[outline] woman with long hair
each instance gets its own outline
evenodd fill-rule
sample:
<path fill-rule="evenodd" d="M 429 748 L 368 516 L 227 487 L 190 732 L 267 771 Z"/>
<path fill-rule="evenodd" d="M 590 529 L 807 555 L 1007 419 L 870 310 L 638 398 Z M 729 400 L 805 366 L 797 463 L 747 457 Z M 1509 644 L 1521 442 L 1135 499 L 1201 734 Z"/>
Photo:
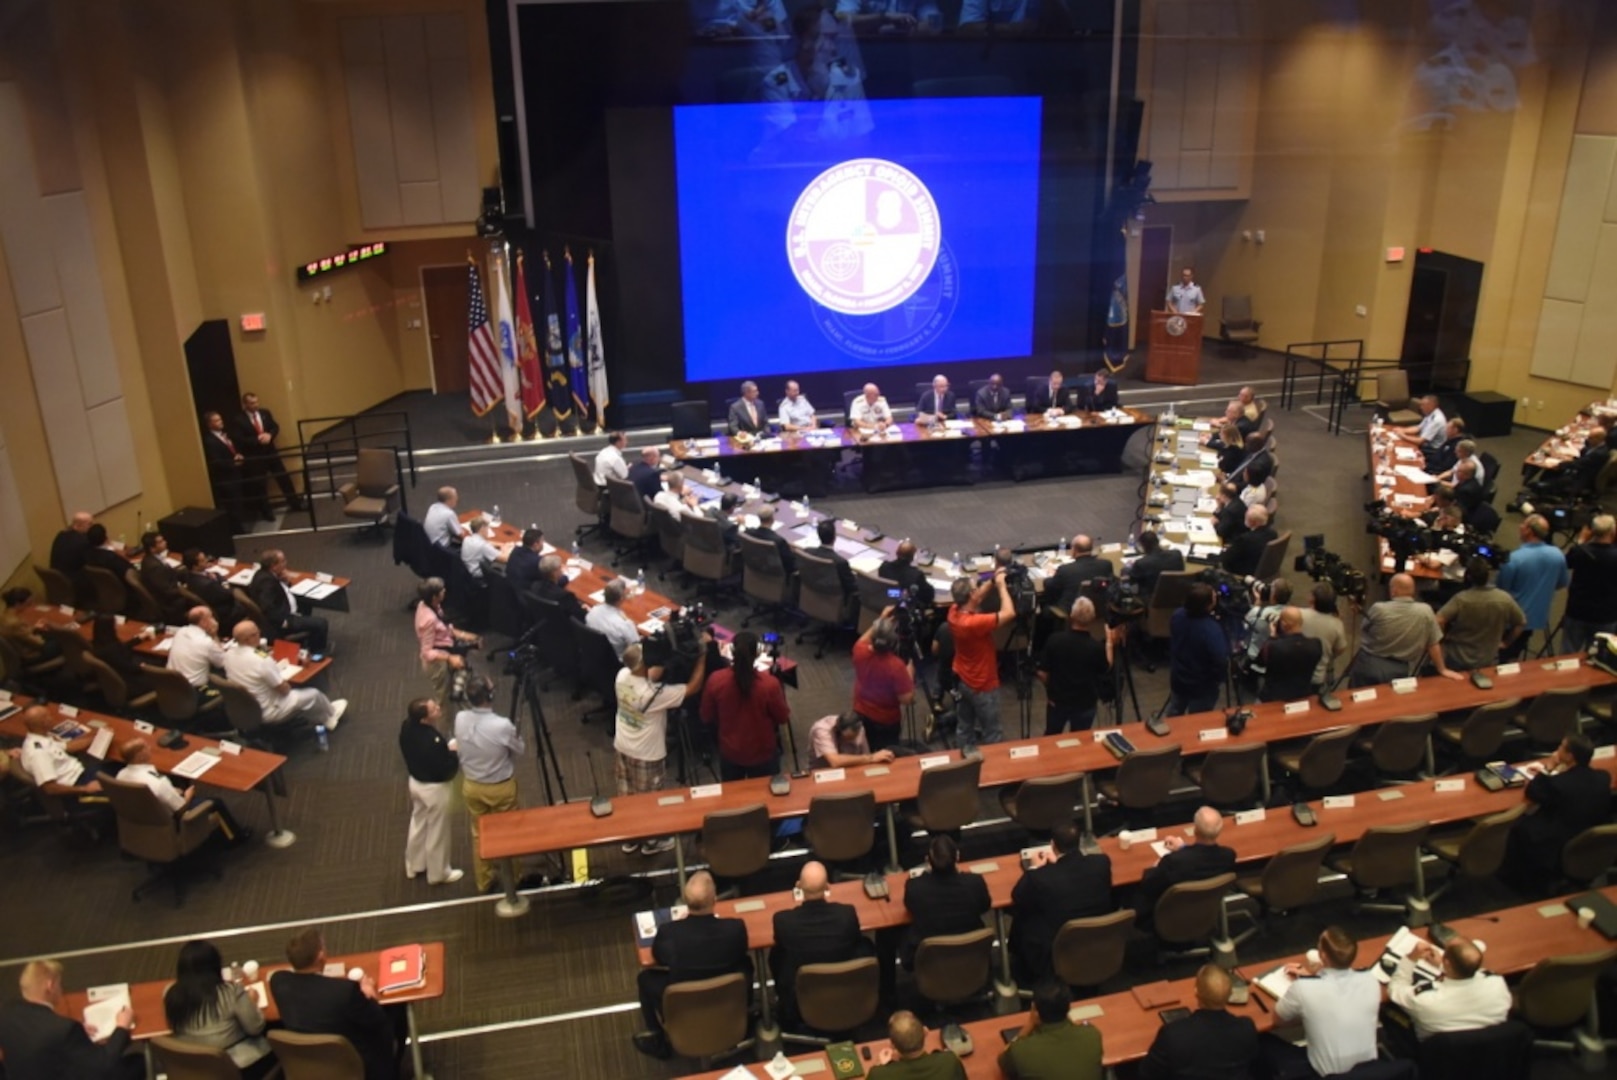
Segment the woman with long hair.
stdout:
<path fill-rule="evenodd" d="M 791 719 L 781 683 L 771 672 L 757 670 L 758 635 L 743 630 L 734 636 L 730 667 L 711 676 L 704 689 L 700 709 L 704 724 L 717 727 L 721 780 L 728 781 L 761 776 L 771 776 L 779 771 L 781 758 L 779 728 Z"/>
<path fill-rule="evenodd" d="M 268 1041 L 263 1037 L 266 1021 L 253 998 L 241 984 L 223 978 L 221 953 L 210 941 L 196 940 L 185 943 L 179 954 L 175 983 L 164 992 L 164 1014 L 175 1038 L 223 1050 L 248 1080 L 264 1077 L 276 1064 Z"/>

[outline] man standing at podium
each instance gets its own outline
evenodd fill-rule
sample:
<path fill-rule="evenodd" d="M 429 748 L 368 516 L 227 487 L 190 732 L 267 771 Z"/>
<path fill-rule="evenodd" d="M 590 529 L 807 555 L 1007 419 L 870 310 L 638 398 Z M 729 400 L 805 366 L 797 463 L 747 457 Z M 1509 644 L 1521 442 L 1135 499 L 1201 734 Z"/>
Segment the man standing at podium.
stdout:
<path fill-rule="evenodd" d="M 1166 304 L 1168 309 L 1181 315 L 1192 314 L 1202 314 L 1205 306 L 1205 297 L 1201 288 L 1194 280 L 1194 270 L 1190 267 L 1186 267 L 1181 270 L 1180 281 L 1168 290 Z"/>

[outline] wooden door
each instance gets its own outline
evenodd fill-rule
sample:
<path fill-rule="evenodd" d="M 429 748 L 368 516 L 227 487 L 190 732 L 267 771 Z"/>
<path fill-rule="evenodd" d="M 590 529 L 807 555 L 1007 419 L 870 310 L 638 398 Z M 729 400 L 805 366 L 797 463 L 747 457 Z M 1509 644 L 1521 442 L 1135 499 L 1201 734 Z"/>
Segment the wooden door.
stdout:
<path fill-rule="evenodd" d="M 432 366 L 434 392 L 439 394 L 466 393 L 469 387 L 468 318 L 468 275 L 465 263 L 454 266 L 423 267 L 421 276 L 428 345 Z"/>
<path fill-rule="evenodd" d="M 1146 342 L 1151 321 L 1151 311 L 1163 310 L 1172 272 L 1171 262 L 1173 227 L 1165 225 L 1145 226 L 1142 231 L 1139 282 L 1134 315 L 1138 343 Z"/>

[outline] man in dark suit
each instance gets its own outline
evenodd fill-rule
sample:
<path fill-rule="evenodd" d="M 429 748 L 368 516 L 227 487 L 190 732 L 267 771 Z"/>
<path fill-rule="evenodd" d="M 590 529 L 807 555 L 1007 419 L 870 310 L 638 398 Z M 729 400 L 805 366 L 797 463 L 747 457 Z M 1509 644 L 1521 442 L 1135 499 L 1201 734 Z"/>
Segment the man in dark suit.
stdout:
<path fill-rule="evenodd" d="M 820 546 L 816 553 L 836 564 L 840 580 L 842 584 L 845 598 L 852 597 L 856 592 L 857 584 L 854 572 L 846 557 L 835 550 L 834 545 L 836 538 L 836 520 L 831 518 L 826 518 L 817 523 L 816 530 Z"/>
<path fill-rule="evenodd" d="M 640 459 L 628 468 L 628 479 L 645 500 L 653 500 L 662 490 L 662 472 L 660 466 L 660 451 L 654 447 L 648 447 L 641 450 Z"/>
<path fill-rule="evenodd" d="M 783 570 L 788 576 L 795 571 L 796 566 L 794 553 L 791 544 L 774 529 L 775 514 L 772 507 L 762 506 L 758 512 L 759 526 L 745 530 L 745 534 L 750 537 L 771 542 L 777 549 Z"/>
<path fill-rule="evenodd" d="M 1010 418 L 1012 413 L 1012 400 L 1010 392 L 1004 385 L 1002 376 L 996 373 L 975 393 L 972 404 L 972 415 L 977 418 L 991 420 L 1005 420 Z"/>
<path fill-rule="evenodd" d="M 752 969 L 745 923 L 741 920 L 715 916 L 716 890 L 713 878 L 708 871 L 697 871 L 688 878 L 683 894 L 688 913 L 684 919 L 666 923 L 657 930 L 651 949 L 655 967 L 642 969 L 637 980 L 644 1030 L 634 1035 L 634 1045 L 641 1052 L 663 1059 L 672 1055 L 660 1015 L 663 992 L 672 984 L 711 978 L 735 972 L 747 977 L 750 989 Z"/>
<path fill-rule="evenodd" d="M 96 522 L 90 526 L 86 533 L 88 548 L 85 554 L 85 566 L 105 569 L 114 575 L 122 585 L 125 580 L 125 575 L 135 567 L 120 551 L 108 545 L 108 537 L 106 527 Z"/>
<path fill-rule="evenodd" d="M 807 964 L 843 962 L 869 953 L 867 943 L 861 934 L 856 909 L 850 905 L 826 901 L 828 878 L 824 864 L 810 860 L 802 868 L 797 885 L 803 896 L 803 903 L 795 908 L 778 912 L 773 917 L 775 944 L 770 953 L 769 963 L 780 1002 L 783 1024 L 794 1025 L 798 1023 L 795 1000 L 795 979 L 798 969 Z"/>
<path fill-rule="evenodd" d="M 230 514 L 234 532 L 247 532 L 247 503 L 260 501 L 261 496 L 253 497 L 250 480 L 252 475 L 241 449 L 227 431 L 222 415 L 215 411 L 209 411 L 203 416 L 204 430 L 202 436 L 205 462 L 216 506 Z"/>
<path fill-rule="evenodd" d="M 1215 498 L 1217 505 L 1214 518 L 1214 529 L 1221 542 L 1227 545 L 1246 530 L 1245 519 L 1246 506 L 1239 496 L 1240 486 L 1230 480 L 1219 485 Z"/>
<path fill-rule="evenodd" d="M 950 388 L 949 380 L 944 375 L 938 375 L 933 378 L 931 389 L 922 393 L 916 407 L 915 419 L 917 424 L 928 426 L 955 419 L 957 415 L 957 403 L 955 394 Z"/>
<path fill-rule="evenodd" d="M 1169 851 L 1142 877 L 1136 897 L 1137 923 L 1143 928 L 1151 928 L 1156 903 L 1172 885 L 1214 877 L 1233 870 L 1236 862 L 1235 851 L 1217 843 L 1223 827 L 1223 818 L 1217 809 L 1205 805 L 1196 811 L 1193 821 L 1194 843 L 1186 844 L 1182 836 L 1170 835 L 1163 840 Z"/>
<path fill-rule="evenodd" d="M 1137 542 L 1141 554 L 1127 569 L 1126 576 L 1136 584 L 1140 601 L 1148 604 L 1158 579 L 1163 572 L 1182 572 L 1185 568 L 1183 553 L 1174 550 L 1162 551 L 1160 535 L 1154 531 L 1146 530 L 1140 534 Z"/>
<path fill-rule="evenodd" d="M 729 434 L 734 435 L 739 434 L 756 435 L 768 428 L 768 416 L 759 398 L 759 388 L 755 382 L 748 380 L 741 383 L 741 396 L 729 407 L 727 421 Z"/>
<path fill-rule="evenodd" d="M 1083 411 L 1100 412 L 1118 408 L 1119 402 L 1117 386 L 1109 382 L 1106 370 L 1102 368 L 1094 372 L 1093 379 L 1077 388 L 1079 409 Z"/>
<path fill-rule="evenodd" d="M 1232 1015 L 1227 1008 L 1232 985 L 1228 972 L 1214 964 L 1206 964 L 1196 975 L 1197 1008 L 1190 1016 L 1161 1026 L 1137 1074 L 1140 1080 L 1250 1080 L 1258 1068 L 1259 1040 L 1255 1025 L 1249 1017 Z"/>
<path fill-rule="evenodd" d="M 1303 616 L 1299 607 L 1287 606 L 1281 611 L 1275 626 L 1275 635 L 1262 649 L 1263 680 L 1259 695 L 1259 701 L 1295 701 L 1308 696 L 1313 690 L 1313 678 L 1323 654 L 1321 641 L 1302 635 Z"/>
<path fill-rule="evenodd" d="M 214 560 L 199 548 L 191 548 L 186 550 L 182 558 L 181 583 L 214 612 L 216 619 L 221 626 L 233 626 L 241 620 L 242 613 L 232 591 L 219 578 L 207 572 Z"/>
<path fill-rule="evenodd" d="M 264 615 L 263 634 L 272 640 L 292 634 L 304 634 L 304 644 L 311 653 L 324 654 L 329 651 L 328 624 L 326 618 L 300 613 L 296 596 L 290 591 L 290 574 L 283 551 L 268 548 L 261 554 L 259 567 L 249 582 L 248 593 Z"/>
<path fill-rule="evenodd" d="M 1221 567 L 1227 572 L 1238 575 L 1252 575 L 1256 573 L 1263 556 L 1266 545 L 1277 538 L 1277 532 L 1269 525 L 1267 510 L 1262 506 L 1255 505 L 1247 507 L 1244 518 L 1245 530 L 1227 542 L 1221 558 Z"/>
<path fill-rule="evenodd" d="M 164 560 L 169 551 L 166 539 L 158 532 L 147 532 L 142 535 L 141 542 L 143 556 L 138 572 L 140 581 L 163 611 L 165 622 L 175 625 L 183 625 L 192 602 L 178 592 L 181 584 L 179 573 Z"/>
<path fill-rule="evenodd" d="M 1021 985 L 1029 985 L 1051 975 L 1051 947 L 1061 926 L 1070 919 L 1105 914 L 1113 910 L 1110 860 L 1105 854 L 1085 855 L 1080 851 L 1081 831 L 1075 822 L 1063 822 L 1052 831 L 1052 849 L 1036 855 L 1033 868 L 1025 872 L 1012 891 L 1013 924 L 1010 939 L 1014 976 Z"/>
<path fill-rule="evenodd" d="M 1094 554 L 1092 538 L 1086 534 L 1077 534 L 1072 539 L 1070 546 L 1071 561 L 1060 566 L 1045 585 L 1044 594 L 1047 606 L 1069 612 L 1085 584 L 1098 578 L 1110 578 L 1116 575 L 1111 563 Z"/>
<path fill-rule="evenodd" d="M 534 591 L 539 598 L 556 604 L 567 617 L 582 620 L 587 613 L 579 599 L 568 589 L 564 562 L 558 553 L 541 557 L 539 565 L 539 579 Z"/>
<path fill-rule="evenodd" d="M 1543 772 L 1532 779 L 1524 790 L 1529 809 L 1512 827 L 1507 846 L 1507 857 L 1501 876 L 1520 891 L 1538 893 L 1559 878 L 1562 852 L 1568 841 L 1587 829 L 1607 822 L 1610 818 L 1611 782 L 1607 773 L 1590 766 L 1594 745 L 1582 735 L 1570 735 L 1562 741 Z"/>
<path fill-rule="evenodd" d="M 125 1080 L 145 1075 L 138 1055 L 125 1058 L 135 1017 L 127 1005 L 117 1015 L 114 1030 L 102 1041 L 93 1043 L 83 1024 L 57 1013 L 63 997 L 61 964 L 54 960 L 35 960 L 25 965 L 18 981 L 22 999 L 0 1006 L 0 1052 L 4 1058 L 5 1075 L 12 1080 Z"/>
<path fill-rule="evenodd" d="M 505 572 L 508 584 L 519 594 L 535 587 L 540 577 L 540 555 L 544 543 L 543 532 L 535 527 L 530 527 L 523 532 L 520 544 L 513 549 L 506 562 Z"/>
<path fill-rule="evenodd" d="M 86 533 L 95 520 L 89 512 L 79 511 L 73 515 L 68 527 L 57 534 L 52 543 L 49 564 L 51 568 L 71 577 L 83 568 L 89 547 Z"/>
<path fill-rule="evenodd" d="M 1069 394 L 1063 383 L 1063 376 L 1059 369 L 1051 372 L 1047 381 L 1035 385 L 1028 393 L 1026 408 L 1027 415 L 1031 416 L 1056 410 L 1065 411 L 1069 405 Z"/>
<path fill-rule="evenodd" d="M 397 1080 L 397 1049 L 392 1022 L 379 1003 L 375 984 L 369 976 L 359 981 L 323 975 L 327 957 L 323 935 L 313 927 L 298 931 L 285 949 L 292 971 L 279 971 L 270 976 L 270 988 L 285 1028 L 296 1033 L 340 1035 L 351 1043 L 364 1064 L 365 1080 Z"/>
<path fill-rule="evenodd" d="M 1477 476 L 1477 463 L 1475 458 L 1469 458 L 1456 463 L 1454 474 L 1453 499 L 1467 517 L 1486 500 L 1486 489 Z"/>
<path fill-rule="evenodd" d="M 885 580 L 892 581 L 900 588 L 908 590 L 913 589 L 916 600 L 922 611 L 930 610 L 935 601 L 935 590 L 924 572 L 913 564 L 918 550 L 913 542 L 906 540 L 901 542 L 895 551 L 894 558 L 883 562 L 879 567 L 877 576 Z"/>
<path fill-rule="evenodd" d="M 991 900 L 987 885 L 979 874 L 958 872 L 958 846 L 948 834 L 939 833 L 932 836 L 927 855 L 928 872 L 910 880 L 905 889 L 904 904 L 912 919 L 899 951 L 900 962 L 906 971 L 912 970 L 916 950 L 922 940 L 934 936 L 968 933 L 983 928 L 982 916 L 990 910 Z"/>
<path fill-rule="evenodd" d="M 233 420 L 231 433 L 233 441 L 245 458 L 245 467 L 254 475 L 254 492 L 259 499 L 262 516 L 270 518 L 268 502 L 266 477 L 272 477 L 293 511 L 301 510 L 304 504 L 280 456 L 276 443 L 280 428 L 270 410 L 261 407 L 256 393 L 248 392 L 242 396 L 242 410 Z"/>

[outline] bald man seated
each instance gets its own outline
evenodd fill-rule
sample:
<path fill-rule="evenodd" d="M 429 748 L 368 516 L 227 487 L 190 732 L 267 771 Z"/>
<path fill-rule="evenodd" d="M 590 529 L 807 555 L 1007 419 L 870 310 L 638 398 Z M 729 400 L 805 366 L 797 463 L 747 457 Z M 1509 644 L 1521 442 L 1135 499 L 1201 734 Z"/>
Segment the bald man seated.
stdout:
<path fill-rule="evenodd" d="M 20 749 L 9 752 L 34 786 L 46 794 L 73 797 L 100 793 L 98 762 L 85 754 L 94 736 L 86 734 L 67 743 L 51 732 L 58 721 L 55 715 L 43 706 L 33 705 L 25 709 L 20 718 L 28 732 Z"/>
<path fill-rule="evenodd" d="M 1507 1018 L 1513 1002 L 1510 989 L 1502 977 L 1483 970 L 1483 953 L 1475 942 L 1458 936 L 1441 949 L 1425 942 L 1416 945 L 1408 956 L 1400 960 L 1388 983 L 1388 1000 L 1394 1008 L 1384 1010 L 1383 1031 L 1389 1047 L 1404 1056 L 1414 1056 L 1418 1049 L 1408 1037 L 1411 1032 L 1417 1042 L 1436 1034 L 1475 1030 L 1500 1024 Z M 1434 981 L 1419 973 L 1416 964 L 1422 961 L 1441 968 L 1442 979 Z"/>
<path fill-rule="evenodd" d="M 857 913 L 853 906 L 828 900 L 829 881 L 826 867 L 818 861 L 809 861 L 802 868 L 797 885 L 804 898 L 799 907 L 774 913 L 773 924 L 775 941 L 769 960 L 780 1004 L 783 1027 L 790 1031 L 800 1023 L 795 1000 L 795 980 L 798 969 L 807 964 L 843 962 L 869 954 L 868 944 L 861 933 Z"/>
<path fill-rule="evenodd" d="M 1201 1080 L 1250 1080 L 1258 1066 L 1259 1037 L 1252 1019 L 1230 1014 L 1227 1009 L 1232 987 L 1229 973 L 1215 964 L 1207 964 L 1196 975 L 1196 1010 L 1182 1020 L 1162 1025 L 1138 1071 L 1139 1080 L 1177 1080 L 1186 1076 Z"/>
<path fill-rule="evenodd" d="M 1245 529 L 1226 543 L 1221 559 L 1221 568 L 1232 574 L 1249 576 L 1257 574 L 1267 544 L 1276 539 L 1278 534 L 1270 524 L 1266 507 L 1254 504 L 1246 509 L 1244 517 Z"/>
<path fill-rule="evenodd" d="M 125 1056 L 136 1019 L 128 1006 L 117 1012 L 111 1032 L 97 1032 L 101 1040 L 95 1041 L 82 1023 L 57 1013 L 64 995 L 61 962 L 48 959 L 26 963 L 19 979 L 20 999 L 0 1005 L 0 1049 L 7 1075 L 12 1080 L 126 1080 L 145 1075 L 139 1055 Z"/>
<path fill-rule="evenodd" d="M 52 569 L 72 577 L 84 568 L 90 547 L 87 534 L 95 519 L 88 511 L 78 511 L 73 514 L 67 527 L 53 539 L 48 563 Z"/>
<path fill-rule="evenodd" d="M 682 897 L 689 911 L 684 919 L 667 923 L 659 928 L 651 946 L 655 967 L 641 970 L 637 982 L 644 1029 L 633 1037 L 637 1049 L 654 1057 L 667 1058 L 672 1054 L 661 1019 L 662 996 L 668 985 L 705 979 L 735 972 L 747 977 L 750 990 L 752 972 L 746 928 L 743 920 L 715 916 L 717 889 L 711 873 L 699 870 L 688 878 Z"/>
<path fill-rule="evenodd" d="M 1169 852 L 1142 877 L 1136 900 L 1137 923 L 1146 929 L 1151 927 L 1156 904 L 1172 885 L 1215 877 L 1234 870 L 1236 862 L 1235 851 L 1218 843 L 1224 823 L 1219 811 L 1211 806 L 1203 806 L 1196 811 L 1193 820 L 1193 842 L 1187 844 L 1181 835 L 1169 835 L 1163 841 Z"/>

